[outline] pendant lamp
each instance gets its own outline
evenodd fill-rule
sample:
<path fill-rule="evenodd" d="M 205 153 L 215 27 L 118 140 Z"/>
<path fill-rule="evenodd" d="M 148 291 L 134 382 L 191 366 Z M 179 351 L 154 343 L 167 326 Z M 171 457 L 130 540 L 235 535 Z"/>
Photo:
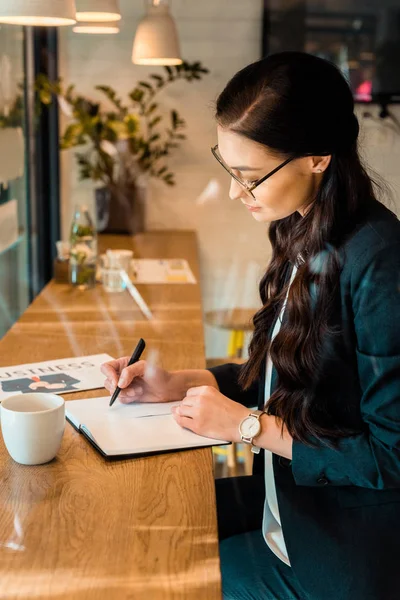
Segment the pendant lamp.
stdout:
<path fill-rule="evenodd" d="M 73 28 L 73 32 L 77 33 L 96 34 L 110 34 L 119 33 L 118 22 L 114 21 L 109 22 L 80 22 L 76 23 Z"/>
<path fill-rule="evenodd" d="M 117 21 L 121 19 L 121 17 L 118 0 L 76 0 L 77 10 L 76 15 L 77 21 L 94 22 L 100 22 L 107 21 L 105 22 Z"/>
<path fill-rule="evenodd" d="M 0 23 L 4 23 L 31 26 L 61 26 L 74 24 L 76 21 L 75 15 L 76 13 L 74 0 L 1 0 L 0 5 Z"/>
<path fill-rule="evenodd" d="M 175 23 L 169 11 L 169 5 L 167 0 L 148 0 L 147 14 L 140 22 L 137 29 L 133 45 L 132 60 L 133 64 L 148 65 L 176 65 L 183 63 L 180 52 L 179 41 Z"/>

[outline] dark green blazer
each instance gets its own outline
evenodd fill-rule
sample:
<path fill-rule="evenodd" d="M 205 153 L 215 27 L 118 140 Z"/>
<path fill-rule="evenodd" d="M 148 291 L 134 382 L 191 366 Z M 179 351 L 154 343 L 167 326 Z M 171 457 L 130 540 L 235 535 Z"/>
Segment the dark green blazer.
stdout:
<path fill-rule="evenodd" d="M 398 600 L 400 596 L 400 403 L 400 221 L 383 205 L 374 201 L 366 210 L 356 229 L 341 249 L 342 267 L 333 320 L 341 332 L 329 341 L 316 371 L 315 392 L 329 407 L 332 425 L 344 424 L 357 428 L 361 433 L 341 440 L 336 450 L 321 444 L 316 448 L 294 441 L 292 461 L 273 455 L 273 466 L 282 525 L 291 566 L 310 598 L 314 600 Z M 263 406 L 265 373 L 261 373 L 259 381 L 245 392 L 237 384 L 239 365 L 229 364 L 211 369 L 223 394 L 249 407 Z M 263 472 L 263 451 L 255 462 L 255 472 Z M 276 387 L 276 372 L 271 386 Z"/>

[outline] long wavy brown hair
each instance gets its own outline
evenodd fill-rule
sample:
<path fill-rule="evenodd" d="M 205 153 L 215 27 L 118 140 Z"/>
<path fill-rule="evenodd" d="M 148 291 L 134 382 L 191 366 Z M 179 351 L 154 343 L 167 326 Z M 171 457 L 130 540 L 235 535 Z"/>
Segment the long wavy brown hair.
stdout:
<path fill-rule="evenodd" d="M 269 235 L 272 246 L 272 258 L 259 287 L 263 307 L 254 316 L 254 331 L 249 347 L 249 358 L 242 368 L 239 380 L 245 390 L 259 377 L 268 352 L 277 371 L 278 383 L 267 404 L 266 411 L 280 418 L 294 439 L 310 444 L 320 440 L 332 445 L 338 438 L 353 434 L 354 430 L 332 423 L 322 401 L 313 395 L 316 370 L 323 353 L 323 344 L 327 335 L 335 335 L 329 320 L 338 291 L 340 271 L 339 248 L 354 229 L 366 205 L 375 198 L 373 183 L 361 163 L 357 147 L 359 127 L 349 86 L 337 68 L 327 61 L 305 53 L 286 52 L 269 56 L 244 68 L 231 79 L 217 100 L 216 119 L 220 125 L 263 145 L 283 157 L 331 154 L 331 160 L 310 209 L 303 218 L 297 213 L 270 224 Z M 280 331 L 271 344 L 271 332 L 287 292 L 289 271 L 297 263 L 298 270 L 289 293 L 285 315 Z"/>

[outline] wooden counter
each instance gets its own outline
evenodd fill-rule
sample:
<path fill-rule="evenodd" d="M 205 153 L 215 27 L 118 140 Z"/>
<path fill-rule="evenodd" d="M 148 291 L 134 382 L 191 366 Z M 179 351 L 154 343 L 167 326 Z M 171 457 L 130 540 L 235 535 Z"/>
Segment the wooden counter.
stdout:
<path fill-rule="evenodd" d="M 67 423 L 61 450 L 56 459 L 47 465 L 32 467 L 19 466 L 9 456 L 0 438 L 0 598 L 40 599 L 137 600 L 212 600 L 221 598 L 214 486 L 211 449 L 196 450 L 139 459 L 107 462 Z M 160 363 L 167 369 L 204 368 L 205 362 L 200 290 L 199 285 L 144 285 L 138 286 L 154 314 L 154 321 L 148 322 L 139 312 L 128 293 L 108 294 L 98 285 L 95 290 L 80 292 L 62 284 L 50 283 L 0 343 L 0 366 L 104 352 L 116 357 L 130 354 L 140 336 L 144 337 L 149 349 L 159 349 Z M 133 248 L 137 257 L 186 257 L 197 279 L 199 275 L 196 238 L 194 232 L 170 232 L 145 233 L 134 238 L 107 236 L 101 238 L 102 249 L 113 247 Z M 106 394 L 105 389 L 78 394 L 80 398 Z M 68 394 L 65 399 L 77 398 L 76 394 Z"/>

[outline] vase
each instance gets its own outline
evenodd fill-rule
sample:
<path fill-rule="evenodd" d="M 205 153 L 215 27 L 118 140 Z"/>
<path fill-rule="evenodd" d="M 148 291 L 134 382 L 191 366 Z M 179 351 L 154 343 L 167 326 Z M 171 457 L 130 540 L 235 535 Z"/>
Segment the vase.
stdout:
<path fill-rule="evenodd" d="M 145 208 L 147 192 L 146 185 L 138 185 L 103 187 L 95 190 L 95 200 L 97 224 L 97 231 L 102 233 L 115 234 L 128 234 L 133 235 L 145 231 Z"/>
<path fill-rule="evenodd" d="M 86 205 L 76 206 L 71 227 L 69 257 L 69 279 L 71 284 L 81 290 L 88 289 L 94 287 L 96 282 L 97 241 L 97 234 L 91 217 Z"/>

